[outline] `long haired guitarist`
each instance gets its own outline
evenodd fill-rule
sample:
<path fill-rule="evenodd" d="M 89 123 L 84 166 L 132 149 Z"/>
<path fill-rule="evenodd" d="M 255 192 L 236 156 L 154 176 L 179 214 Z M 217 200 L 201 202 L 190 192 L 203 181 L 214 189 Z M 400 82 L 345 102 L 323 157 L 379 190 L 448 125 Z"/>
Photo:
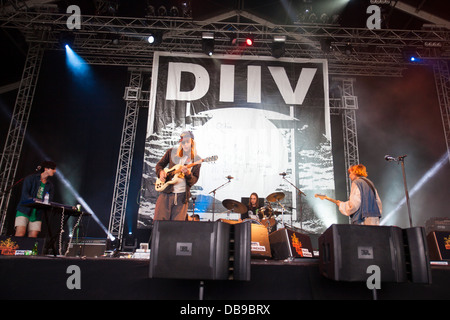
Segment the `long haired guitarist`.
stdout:
<path fill-rule="evenodd" d="M 164 183 L 169 179 L 175 179 L 161 191 L 156 203 L 154 220 L 176 220 L 185 221 L 188 208 L 188 200 L 190 197 L 190 189 L 198 180 L 200 173 L 201 164 L 192 165 L 189 169 L 188 165 L 200 160 L 196 152 L 196 145 L 192 132 L 188 131 L 181 134 L 178 148 L 172 148 L 167 150 L 165 154 L 157 164 L 155 168 L 156 174 L 160 181 Z M 167 165 L 169 168 L 178 167 L 177 174 L 173 176 L 165 169 Z"/>

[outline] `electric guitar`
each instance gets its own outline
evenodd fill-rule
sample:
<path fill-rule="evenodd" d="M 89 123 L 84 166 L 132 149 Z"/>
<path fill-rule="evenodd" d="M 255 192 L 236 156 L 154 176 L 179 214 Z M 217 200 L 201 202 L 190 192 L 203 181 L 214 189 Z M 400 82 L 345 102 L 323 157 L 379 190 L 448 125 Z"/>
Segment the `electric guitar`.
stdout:
<path fill-rule="evenodd" d="M 165 168 L 164 170 L 166 173 L 166 177 L 164 182 L 162 181 L 158 178 L 155 184 L 155 190 L 159 192 L 165 190 L 169 185 L 174 184 L 180 179 L 180 176 L 182 165 L 178 164 L 176 165 L 175 165 L 171 168 Z M 210 162 L 218 160 L 218 156 L 212 156 L 202 159 L 201 159 L 193 163 L 186 165 L 187 168 L 190 168 L 203 162 Z"/>
<path fill-rule="evenodd" d="M 315 194 L 316 199 L 317 198 L 320 198 L 322 200 L 327 200 L 332 202 L 336 204 L 337 206 L 338 204 L 338 200 L 333 199 L 328 197 L 328 196 L 320 194 Z"/>

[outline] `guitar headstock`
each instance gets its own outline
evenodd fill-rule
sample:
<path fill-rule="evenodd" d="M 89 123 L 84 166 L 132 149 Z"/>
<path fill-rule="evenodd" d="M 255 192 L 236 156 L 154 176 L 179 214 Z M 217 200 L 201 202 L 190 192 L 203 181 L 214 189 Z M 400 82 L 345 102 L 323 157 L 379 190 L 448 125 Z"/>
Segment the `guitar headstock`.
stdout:
<path fill-rule="evenodd" d="M 218 158 L 218 156 L 216 155 L 214 156 L 212 156 L 202 159 L 202 162 L 212 162 L 217 160 Z"/>
<path fill-rule="evenodd" d="M 317 194 L 313 195 L 317 198 L 320 198 L 322 200 L 326 199 L 328 197 L 326 195 L 320 194 Z"/>

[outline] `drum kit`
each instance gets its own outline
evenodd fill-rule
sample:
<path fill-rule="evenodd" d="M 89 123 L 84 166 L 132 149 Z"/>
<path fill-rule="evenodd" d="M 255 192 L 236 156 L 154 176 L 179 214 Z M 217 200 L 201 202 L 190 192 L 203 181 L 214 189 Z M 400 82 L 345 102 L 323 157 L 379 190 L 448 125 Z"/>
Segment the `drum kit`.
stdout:
<path fill-rule="evenodd" d="M 251 218 L 246 219 L 243 221 L 249 221 L 252 223 L 262 225 L 266 227 L 270 233 L 276 230 L 276 221 L 275 217 L 281 214 L 283 223 L 284 226 L 284 214 L 285 210 L 284 206 L 279 202 L 284 199 L 285 195 L 283 192 L 275 192 L 268 195 L 265 199 L 265 205 L 257 210 L 257 215 L 255 216 L 251 215 Z M 222 205 L 227 209 L 233 213 L 237 213 L 242 214 L 246 213 L 248 210 L 247 206 L 240 202 L 235 200 L 230 199 L 226 199 L 222 201 Z M 272 203 L 277 203 L 281 209 L 281 211 L 275 211 L 272 207 Z M 233 221 L 227 220 L 228 224 Z M 236 221 L 233 223 L 238 223 L 241 221 Z"/>

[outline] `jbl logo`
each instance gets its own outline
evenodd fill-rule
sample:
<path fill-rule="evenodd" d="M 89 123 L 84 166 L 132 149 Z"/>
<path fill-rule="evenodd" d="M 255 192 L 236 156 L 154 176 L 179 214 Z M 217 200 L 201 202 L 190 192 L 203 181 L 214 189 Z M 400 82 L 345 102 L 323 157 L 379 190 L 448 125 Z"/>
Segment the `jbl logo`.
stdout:
<path fill-rule="evenodd" d="M 178 242 L 176 245 L 176 255 L 179 256 L 191 256 L 192 254 L 192 243 L 184 243 Z"/>
<path fill-rule="evenodd" d="M 362 247 L 362 246 L 357 248 L 358 252 L 358 259 L 374 259 L 373 250 L 373 248 L 371 247 Z"/>

